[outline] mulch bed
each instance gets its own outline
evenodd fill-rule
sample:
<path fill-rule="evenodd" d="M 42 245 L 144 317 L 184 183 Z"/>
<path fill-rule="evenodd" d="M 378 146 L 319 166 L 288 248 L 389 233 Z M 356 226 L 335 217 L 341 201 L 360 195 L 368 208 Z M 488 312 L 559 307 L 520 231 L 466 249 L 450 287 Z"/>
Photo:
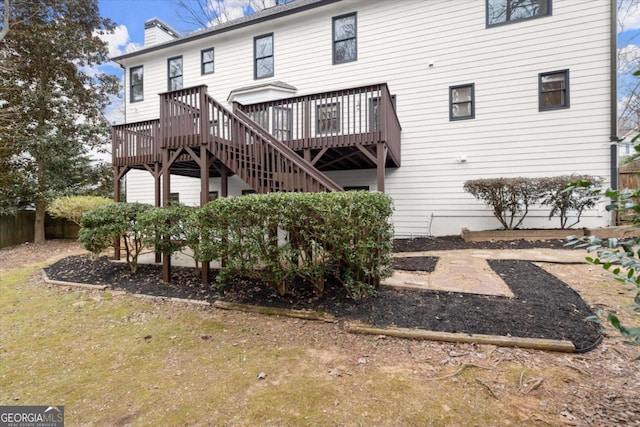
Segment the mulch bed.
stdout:
<path fill-rule="evenodd" d="M 105 257 L 92 261 L 88 255 L 66 257 L 45 269 L 50 279 L 104 285 L 130 292 L 166 297 L 186 298 L 212 302 L 218 299 L 234 302 L 284 308 L 303 309 L 328 312 L 343 319 L 363 322 L 380 327 L 392 326 L 451 332 L 568 340 L 575 344 L 577 351 L 589 351 L 600 342 L 601 336 L 597 325 L 586 321 L 594 313 L 576 292 L 556 277 L 529 262 L 516 260 L 489 260 L 490 267 L 504 279 L 516 297 L 511 298 L 438 291 L 421 291 L 381 288 L 374 297 L 358 301 L 348 298 L 338 283 L 327 283 L 324 297 L 319 300 L 307 285 L 292 289 L 292 294 L 282 297 L 258 280 L 238 278 L 222 286 L 214 282 L 204 286 L 191 268 L 172 267 L 172 284 L 161 282 L 161 267 L 157 265 L 140 265 L 138 273 L 131 275 L 124 263 L 112 263 Z M 457 237 L 423 239 L 395 240 L 396 251 L 421 251 L 477 248 L 516 249 L 543 247 L 562 248 L 563 241 L 528 242 L 530 241 L 468 243 Z M 415 257 L 394 260 L 395 268 L 433 271 L 438 257 Z"/>

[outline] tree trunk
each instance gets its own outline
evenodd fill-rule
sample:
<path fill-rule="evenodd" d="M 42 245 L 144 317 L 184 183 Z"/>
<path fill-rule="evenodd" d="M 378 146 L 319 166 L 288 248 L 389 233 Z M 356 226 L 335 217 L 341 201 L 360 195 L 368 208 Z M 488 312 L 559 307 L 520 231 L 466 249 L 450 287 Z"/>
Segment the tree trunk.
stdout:
<path fill-rule="evenodd" d="M 36 244 L 45 243 L 45 220 L 46 206 L 46 202 L 41 201 L 36 203 L 35 222 L 34 243 Z"/>

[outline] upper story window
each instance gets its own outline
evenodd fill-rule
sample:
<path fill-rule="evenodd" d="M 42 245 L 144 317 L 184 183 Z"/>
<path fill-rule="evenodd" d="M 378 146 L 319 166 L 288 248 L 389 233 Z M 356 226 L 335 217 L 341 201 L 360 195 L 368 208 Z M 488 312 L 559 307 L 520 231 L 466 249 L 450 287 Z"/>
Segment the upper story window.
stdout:
<path fill-rule="evenodd" d="M 182 55 L 181 56 L 168 59 L 168 90 L 171 91 L 178 90 L 183 88 L 183 60 Z"/>
<path fill-rule="evenodd" d="M 569 70 L 560 70 L 562 71 L 557 71 L 539 74 L 539 110 L 542 111 L 569 108 Z"/>
<path fill-rule="evenodd" d="M 449 105 L 449 115 L 451 121 L 467 119 L 473 119 L 475 116 L 475 103 L 474 84 L 466 84 L 462 85 L 452 86 L 449 89 L 450 100 Z"/>
<path fill-rule="evenodd" d="M 139 66 L 130 68 L 130 102 L 138 102 L 144 100 L 143 81 L 143 66 Z"/>
<path fill-rule="evenodd" d="M 274 76 L 274 56 L 273 33 L 265 35 L 254 37 L 254 78 L 257 79 L 265 78 Z"/>
<path fill-rule="evenodd" d="M 487 25 L 490 26 L 502 24 L 544 16 L 551 15 L 551 0 L 486 0 L 487 18 Z"/>
<path fill-rule="evenodd" d="M 201 51 L 201 73 L 202 75 L 214 73 L 214 47 L 209 49 L 205 49 Z"/>
<path fill-rule="evenodd" d="M 356 13 L 335 17 L 332 19 L 333 37 L 333 64 L 339 64 L 358 60 L 357 59 L 357 26 Z"/>

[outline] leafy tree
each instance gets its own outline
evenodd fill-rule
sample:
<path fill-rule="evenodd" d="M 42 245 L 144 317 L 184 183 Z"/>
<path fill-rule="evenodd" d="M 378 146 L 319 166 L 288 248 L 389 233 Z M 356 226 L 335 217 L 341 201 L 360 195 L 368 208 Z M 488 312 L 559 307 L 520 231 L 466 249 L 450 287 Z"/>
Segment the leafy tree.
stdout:
<path fill-rule="evenodd" d="M 86 178 L 96 172 L 89 158 L 90 150 L 108 142 L 108 126 L 101 112 L 108 103 L 108 95 L 117 93 L 118 85 L 117 77 L 95 72 L 95 67 L 107 60 L 107 45 L 98 37 L 101 33 L 112 30 L 113 26 L 109 20 L 100 17 L 96 0 L 13 0 L 8 10 L 6 0 L 3 4 L 3 14 L 12 24 L 0 45 L 0 97 L 0 117 L 7 112 L 12 119 L 4 121 L 0 133 L 1 158 L 12 167 L 0 170 L 0 181 L 9 180 L 16 194 L 6 194 L 3 186 L 0 202 L 4 209 L 13 209 L 28 204 L 36 208 L 34 242 L 44 242 L 44 216 L 48 203 L 55 197 L 66 194 L 80 194 L 90 192 L 96 186 Z"/>
<path fill-rule="evenodd" d="M 106 204 L 113 203 L 112 199 L 96 196 L 65 196 L 54 200 L 48 207 L 48 212 L 54 217 L 65 218 L 79 225 L 80 225 L 83 214 L 98 207 Z"/>

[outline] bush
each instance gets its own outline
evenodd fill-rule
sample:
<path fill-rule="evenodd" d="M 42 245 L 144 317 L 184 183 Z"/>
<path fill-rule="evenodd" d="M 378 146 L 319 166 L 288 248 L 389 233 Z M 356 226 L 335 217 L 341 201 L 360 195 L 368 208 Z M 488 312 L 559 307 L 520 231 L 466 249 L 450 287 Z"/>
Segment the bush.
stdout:
<path fill-rule="evenodd" d="M 323 294 L 325 281 L 330 277 L 339 280 L 352 298 L 360 298 L 372 294 L 382 278 L 390 276 L 390 254 L 392 247 L 392 229 L 389 221 L 392 210 L 390 200 L 386 195 L 364 192 L 341 193 L 276 193 L 265 195 L 253 195 L 240 198 L 215 200 L 196 212 L 196 221 L 203 232 L 199 257 L 202 262 L 209 262 L 218 259 L 225 261 L 219 276 L 222 282 L 236 276 L 259 277 L 282 294 L 289 292 L 294 283 L 306 282 L 311 284 L 319 296 Z"/>
<path fill-rule="evenodd" d="M 157 252 L 161 252 L 170 256 L 175 253 L 181 251 L 186 247 L 191 248 L 196 255 L 198 251 L 199 235 L 198 230 L 192 230 L 194 222 L 189 220 L 190 217 L 196 209 L 188 206 L 178 204 L 174 204 L 164 208 L 155 208 L 144 211 L 138 218 L 138 225 L 143 236 L 143 243 L 148 246 L 154 247 Z M 195 259 L 195 273 L 199 274 L 199 268 L 198 261 Z"/>
<path fill-rule="evenodd" d="M 574 174 L 555 177 L 541 178 L 538 179 L 542 194 L 541 205 L 550 208 L 549 219 L 555 216 L 559 216 L 561 229 L 570 228 L 579 223 L 581 216 L 585 209 L 593 208 L 600 198 L 599 192 L 592 190 L 602 184 L 602 178 L 586 175 L 576 175 Z M 567 225 L 571 211 L 576 213 L 576 219 L 574 223 Z M 582 185 L 571 185 L 575 183 L 579 183 Z"/>
<path fill-rule="evenodd" d="M 485 203 L 492 209 L 494 215 L 506 230 L 511 230 L 517 228 L 521 225 L 527 214 L 530 206 L 535 204 L 541 198 L 541 190 L 536 179 L 519 177 L 517 178 L 501 178 L 469 180 L 464 183 L 464 190 Z"/>
<path fill-rule="evenodd" d="M 561 229 L 570 228 L 578 223 L 584 210 L 595 206 L 599 199 L 599 194 L 590 190 L 590 185 L 599 185 L 603 181 L 599 178 L 587 175 L 567 175 L 555 177 L 529 178 L 501 178 L 469 180 L 464 183 L 464 190 L 483 201 L 492 209 L 493 214 L 506 230 L 517 229 L 523 222 L 529 211 L 530 207 L 537 205 L 550 208 L 549 219 L 555 216 L 560 218 Z M 570 212 L 576 212 L 577 219 L 573 224 L 567 225 Z M 582 182 L 585 186 L 571 186 L 575 182 Z"/>
<path fill-rule="evenodd" d="M 82 246 L 96 256 L 113 246 L 118 242 L 124 244 L 126 255 L 126 260 L 131 272 L 136 273 L 138 268 L 137 259 L 144 246 L 143 239 L 143 231 L 138 223 L 138 217 L 145 212 L 154 208 L 150 205 L 139 203 L 112 203 L 101 206 L 86 213 L 82 216 L 79 237 Z"/>
<path fill-rule="evenodd" d="M 51 203 L 46 210 L 54 217 L 67 219 L 79 225 L 83 214 L 102 205 L 113 203 L 113 200 L 104 197 L 92 196 L 68 196 L 55 199 Z"/>
<path fill-rule="evenodd" d="M 596 252 L 597 257 L 586 257 L 587 262 L 596 265 L 600 265 L 606 270 L 611 272 L 617 281 L 632 286 L 636 292 L 631 307 L 636 313 L 640 313 L 640 252 L 638 248 L 640 244 L 640 237 L 631 237 L 624 239 L 611 238 L 602 240 L 593 235 L 580 239 L 570 236 L 568 246 L 585 247 L 588 252 Z M 612 203 L 606 207 L 608 211 L 633 211 L 633 224 L 634 228 L 640 228 L 640 189 L 634 190 L 606 190 L 605 196 L 611 198 Z M 610 312 L 607 316 L 607 320 L 620 332 L 628 344 L 640 345 L 640 327 L 630 327 L 623 325 L 615 314 Z M 596 192 L 587 183 L 575 182 L 574 186 L 588 189 L 592 192 Z M 596 320 L 603 318 L 603 311 L 599 309 Z"/>

